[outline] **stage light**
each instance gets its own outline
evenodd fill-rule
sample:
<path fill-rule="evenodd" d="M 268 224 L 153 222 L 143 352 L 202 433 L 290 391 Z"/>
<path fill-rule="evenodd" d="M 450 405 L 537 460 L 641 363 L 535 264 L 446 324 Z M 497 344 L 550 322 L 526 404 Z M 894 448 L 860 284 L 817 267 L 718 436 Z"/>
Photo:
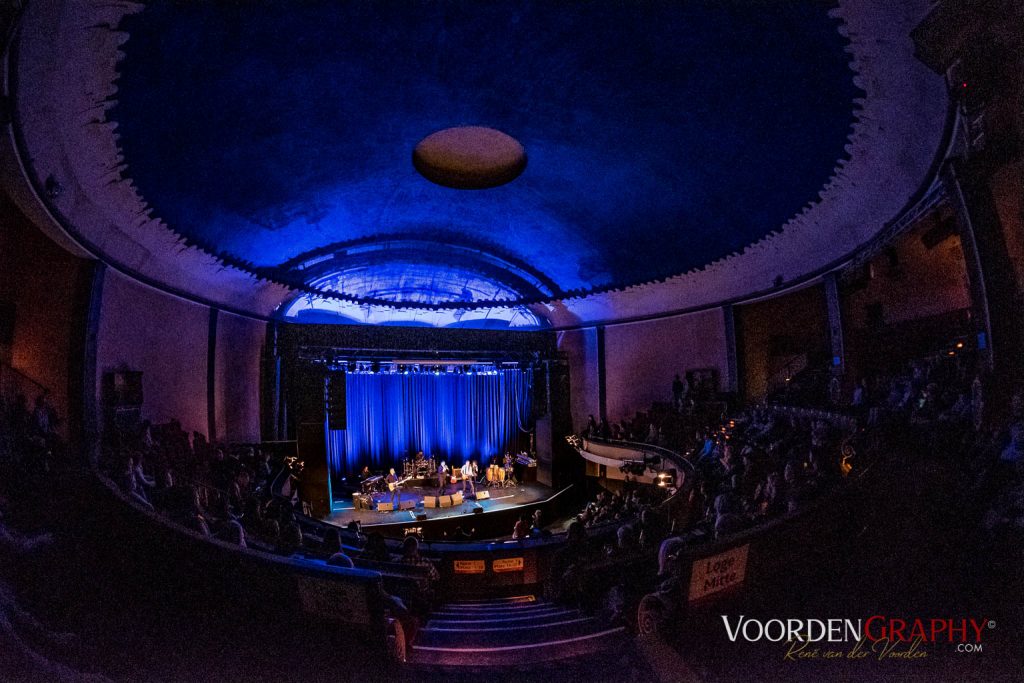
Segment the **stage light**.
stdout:
<path fill-rule="evenodd" d="M 674 487 L 676 480 L 676 474 L 675 470 L 664 470 L 658 472 L 656 476 L 656 484 L 660 487 Z"/>

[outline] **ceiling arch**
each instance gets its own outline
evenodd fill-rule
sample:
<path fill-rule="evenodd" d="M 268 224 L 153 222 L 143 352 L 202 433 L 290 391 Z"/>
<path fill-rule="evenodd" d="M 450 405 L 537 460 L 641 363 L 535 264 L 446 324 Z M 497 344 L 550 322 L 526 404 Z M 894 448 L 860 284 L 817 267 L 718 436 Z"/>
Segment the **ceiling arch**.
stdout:
<path fill-rule="evenodd" d="M 73 237 L 107 260 L 160 282 L 266 315 L 311 284 L 282 277 L 284 263 L 333 241 L 386 239 L 392 234 L 465 234 L 468 240 L 494 240 L 553 284 L 547 307 L 556 324 L 571 324 L 708 304 L 798 277 L 850 253 L 881 229 L 922 183 L 940 144 L 946 104 L 941 80 L 915 62 L 908 35 L 926 3 L 844 3 L 827 15 L 816 2 L 772 22 L 752 21 L 735 6 L 703 5 L 696 16 L 653 2 L 650 17 L 622 13 L 623 3 L 599 3 L 595 17 L 582 20 L 551 15 L 553 3 L 488 3 L 487 16 L 475 15 L 469 3 L 419 3 L 411 14 L 386 3 L 347 3 L 317 31 L 298 31 L 311 20 L 268 2 L 272 15 L 240 32 L 234 18 L 224 15 L 201 32 L 166 7 L 41 0 L 26 9 L 14 65 L 17 127 L 25 169 L 40 185 L 53 175 L 67 191 L 47 201 Z M 408 158 L 416 141 L 435 130 L 487 114 L 524 144 L 531 161 L 521 177 L 500 188 L 470 192 L 434 187 L 416 174 Z M 319 76 L 328 84 L 316 91 L 308 60 L 288 37 L 306 35 L 316 52 L 340 19 L 351 27 Z M 540 23 L 548 27 L 534 43 L 516 42 L 514 28 L 478 69 L 452 76 L 453 66 L 501 41 L 482 40 L 480 26 L 521 26 L 529 36 Z M 291 101 L 301 92 L 344 93 L 338 82 L 372 90 L 355 104 L 382 100 L 353 114 L 341 104 L 305 109 Z M 378 73 L 364 74 L 351 51 L 379 51 L 382 45 L 407 47 Z M 153 114 L 190 110 L 189 124 L 222 116 L 226 124 L 166 129 Z M 471 92 L 458 108 L 433 107 L 423 118 L 410 113 L 441 93 Z M 218 66 L 202 59 L 167 62 L 168 56 L 210 53 L 206 40 L 231 57 Z M 708 68 L 703 52 L 731 31 L 724 62 Z M 283 40 L 243 59 L 237 50 L 259 42 L 272 25 Z M 236 101 L 210 99 L 219 85 L 237 80 Z M 131 35 L 141 44 L 165 41 L 149 58 L 133 53 Z M 825 58 L 832 67 L 806 68 L 810 54 Z M 410 17 L 422 20 L 425 38 L 409 31 Z M 239 118 L 254 101 L 268 104 L 248 119 Z M 789 35 L 789 53 L 767 38 Z M 651 75 L 624 87 L 626 73 Z M 276 80 L 240 77 L 272 70 Z M 522 67 L 502 70 L 508 54 Z M 653 19 L 663 32 L 643 33 Z M 412 57 L 427 67 L 409 70 Z M 734 101 L 736 87 L 750 98 Z"/>

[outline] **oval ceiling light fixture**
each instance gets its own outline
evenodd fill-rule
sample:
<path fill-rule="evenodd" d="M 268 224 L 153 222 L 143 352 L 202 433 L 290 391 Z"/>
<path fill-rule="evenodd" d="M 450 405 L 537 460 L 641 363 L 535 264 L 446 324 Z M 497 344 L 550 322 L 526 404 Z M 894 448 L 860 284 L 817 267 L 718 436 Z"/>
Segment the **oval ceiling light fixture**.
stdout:
<path fill-rule="evenodd" d="M 431 134 L 418 143 L 413 152 L 413 164 L 417 171 L 427 179 L 439 185 L 456 189 L 483 189 L 495 187 L 511 182 L 521 174 L 526 166 L 526 154 L 522 145 L 509 135 L 491 128 L 476 126 L 463 126 L 445 129 Z"/>

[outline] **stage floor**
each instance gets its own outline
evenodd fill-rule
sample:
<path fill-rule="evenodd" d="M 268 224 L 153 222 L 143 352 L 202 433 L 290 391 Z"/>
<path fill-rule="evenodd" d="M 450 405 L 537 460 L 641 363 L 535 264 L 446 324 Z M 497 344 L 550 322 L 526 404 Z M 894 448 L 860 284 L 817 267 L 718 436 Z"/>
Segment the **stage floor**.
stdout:
<path fill-rule="evenodd" d="M 468 492 L 462 504 L 444 508 L 427 508 L 422 506 L 412 509 L 393 511 L 379 511 L 364 509 L 356 509 L 351 498 L 334 501 L 332 514 L 322 519 L 326 522 L 343 527 L 353 520 L 358 520 L 364 528 L 415 522 L 417 513 L 426 514 L 426 521 L 471 515 L 477 503 L 485 513 L 505 510 L 546 500 L 556 494 L 555 490 L 541 483 L 519 483 L 516 487 L 502 488 L 478 487 L 477 491 L 488 491 L 489 498 L 478 501 Z M 433 496 L 438 492 L 434 487 L 424 488 L 405 488 L 401 493 L 403 502 L 412 501 L 418 504 L 423 502 L 425 496 Z M 374 501 L 390 502 L 390 494 L 378 493 L 373 496 Z M 463 489 L 449 486 L 447 492 L 451 494 Z"/>

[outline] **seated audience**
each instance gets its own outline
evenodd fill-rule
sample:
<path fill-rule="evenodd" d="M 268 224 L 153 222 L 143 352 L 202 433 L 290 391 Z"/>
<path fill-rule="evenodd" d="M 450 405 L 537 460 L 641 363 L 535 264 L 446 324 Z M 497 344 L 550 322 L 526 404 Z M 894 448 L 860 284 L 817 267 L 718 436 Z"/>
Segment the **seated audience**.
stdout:
<path fill-rule="evenodd" d="M 359 556 L 360 559 L 375 562 L 389 562 L 391 559 L 384 537 L 379 532 L 375 531 L 368 534 L 365 545 Z"/>

